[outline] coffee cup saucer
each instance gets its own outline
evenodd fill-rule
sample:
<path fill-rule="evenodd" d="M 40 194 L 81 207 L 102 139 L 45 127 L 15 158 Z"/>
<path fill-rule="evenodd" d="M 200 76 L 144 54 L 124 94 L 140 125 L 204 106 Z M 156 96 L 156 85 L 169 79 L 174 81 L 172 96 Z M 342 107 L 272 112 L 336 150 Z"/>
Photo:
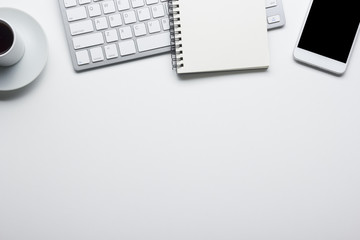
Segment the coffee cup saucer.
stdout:
<path fill-rule="evenodd" d="M 4 19 L 12 24 L 21 37 L 25 45 L 25 52 L 23 57 L 19 62 L 12 66 L 8 67 L 0 67 L 0 91 L 10 91 L 19 89 L 31 83 L 40 75 L 46 64 L 48 56 L 48 46 L 46 36 L 42 28 L 36 20 L 26 13 L 16 9 L 10 8 L 0 8 L 0 18 Z"/>

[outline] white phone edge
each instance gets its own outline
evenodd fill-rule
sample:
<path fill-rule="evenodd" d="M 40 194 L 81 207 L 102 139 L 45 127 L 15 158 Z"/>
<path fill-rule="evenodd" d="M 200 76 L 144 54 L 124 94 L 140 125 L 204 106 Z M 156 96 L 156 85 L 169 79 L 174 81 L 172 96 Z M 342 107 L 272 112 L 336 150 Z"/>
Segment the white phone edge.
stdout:
<path fill-rule="evenodd" d="M 312 0 L 309 7 L 298 38 L 296 44 L 293 54 L 295 60 L 306 64 L 332 73 L 338 75 L 344 74 L 346 70 L 355 45 L 357 39 L 360 31 L 360 23 L 358 27 L 357 32 L 355 37 L 346 63 L 341 62 L 309 51 L 302 49 L 298 47 L 300 40 L 312 6 L 314 1 Z"/>

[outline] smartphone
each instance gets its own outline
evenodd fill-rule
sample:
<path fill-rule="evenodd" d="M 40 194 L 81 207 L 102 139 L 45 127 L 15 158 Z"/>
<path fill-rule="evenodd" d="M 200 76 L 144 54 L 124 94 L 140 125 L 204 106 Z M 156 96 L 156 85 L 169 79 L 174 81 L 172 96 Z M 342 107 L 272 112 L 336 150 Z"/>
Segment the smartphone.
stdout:
<path fill-rule="evenodd" d="M 308 13 L 296 46 L 294 52 L 294 58 L 299 61 L 310 65 L 339 75 L 343 74 L 346 70 L 350 56 L 356 40 L 359 31 L 360 21 L 360 5 L 359 0 L 345 0 L 341 1 L 329 0 L 312 0 Z"/>

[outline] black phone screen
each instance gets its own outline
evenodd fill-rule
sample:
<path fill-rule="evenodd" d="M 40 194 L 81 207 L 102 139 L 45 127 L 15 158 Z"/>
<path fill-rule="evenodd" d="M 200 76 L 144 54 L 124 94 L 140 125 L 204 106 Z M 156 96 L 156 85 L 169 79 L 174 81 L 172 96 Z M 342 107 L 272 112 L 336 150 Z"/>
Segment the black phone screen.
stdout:
<path fill-rule="evenodd" d="M 356 36 L 360 21 L 360 0 L 345 0 L 341 1 L 327 0 L 314 0 L 303 30 L 303 32 L 298 45 L 299 48 L 330 58 L 341 62 L 346 63 Z"/>

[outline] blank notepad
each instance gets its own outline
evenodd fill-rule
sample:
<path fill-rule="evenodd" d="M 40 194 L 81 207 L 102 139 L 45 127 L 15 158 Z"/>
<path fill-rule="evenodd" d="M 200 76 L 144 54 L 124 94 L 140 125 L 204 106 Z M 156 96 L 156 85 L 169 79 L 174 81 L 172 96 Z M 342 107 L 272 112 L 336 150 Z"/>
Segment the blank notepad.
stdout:
<path fill-rule="evenodd" d="M 269 56 L 266 19 L 265 4 L 264 0 L 169 0 L 172 38 L 172 50 L 173 64 L 179 74 L 186 73 L 238 70 L 268 68 L 269 64 Z"/>

